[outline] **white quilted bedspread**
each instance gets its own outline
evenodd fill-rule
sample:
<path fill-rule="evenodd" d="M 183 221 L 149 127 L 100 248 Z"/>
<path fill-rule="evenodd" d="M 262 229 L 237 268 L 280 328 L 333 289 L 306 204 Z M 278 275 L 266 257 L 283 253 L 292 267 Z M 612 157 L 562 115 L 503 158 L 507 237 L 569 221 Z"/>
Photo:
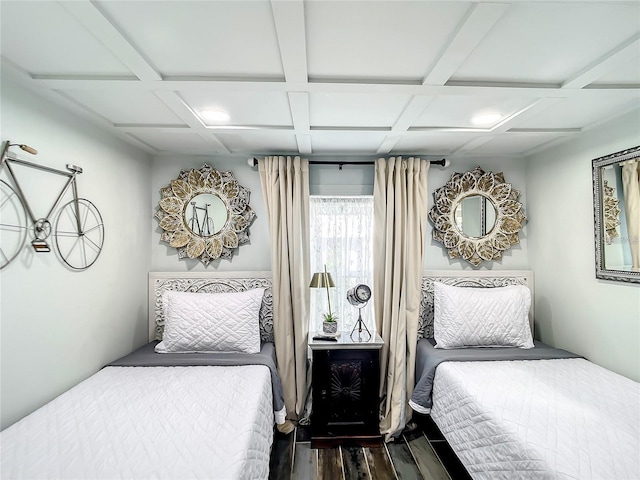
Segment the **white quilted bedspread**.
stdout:
<path fill-rule="evenodd" d="M 179 367 L 107 367 L 1 433 L 0 438 L 2 479 L 9 479 L 267 479 L 269 471 L 269 461 L 274 423 L 270 372 L 267 367 L 258 365 L 225 367 L 205 366 Z"/>
<path fill-rule="evenodd" d="M 555 479 L 606 480 L 640 479 L 640 384 L 613 373 L 583 359 L 563 359 L 559 360 L 473 362 L 445 362 L 438 366 L 434 383 L 432 417 L 474 479 Z"/>

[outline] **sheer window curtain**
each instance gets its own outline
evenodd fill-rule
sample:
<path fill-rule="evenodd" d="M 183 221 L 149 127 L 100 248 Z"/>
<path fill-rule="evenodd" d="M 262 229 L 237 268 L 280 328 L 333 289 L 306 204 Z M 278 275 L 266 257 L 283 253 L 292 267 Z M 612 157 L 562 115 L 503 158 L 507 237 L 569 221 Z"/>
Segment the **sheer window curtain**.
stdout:
<path fill-rule="evenodd" d="M 627 222 L 627 227 L 633 265 L 632 267 L 634 271 L 640 271 L 640 161 L 636 160 L 631 160 L 622 163 L 622 177 L 625 209 Z"/>
<path fill-rule="evenodd" d="M 339 330 L 350 332 L 357 319 L 357 309 L 346 301 L 346 291 L 359 283 L 364 283 L 372 287 L 373 267 L 372 249 L 373 223 L 373 196 L 312 196 L 310 200 L 311 258 L 311 273 L 323 271 L 325 263 L 337 286 L 330 291 L 332 312 L 337 314 Z M 327 300 L 326 291 L 322 289 L 311 289 L 311 330 L 322 331 L 322 313 L 327 312 Z M 368 328 L 373 332 L 373 305 L 370 301 L 361 313 Z"/>
<path fill-rule="evenodd" d="M 392 157 L 377 160 L 375 166 L 374 195 L 374 287 L 373 292 L 376 299 L 375 317 L 377 329 L 385 343 L 381 351 L 381 394 L 383 401 L 383 414 L 380 427 L 387 441 L 400 434 L 411 416 L 408 400 L 413 390 L 415 379 L 415 360 L 427 216 L 427 175 L 430 162 L 416 158 Z"/>
<path fill-rule="evenodd" d="M 309 183 L 308 161 L 295 157 L 273 156 L 258 160 L 260 179 L 267 211 L 271 245 L 271 255 L 273 286 L 274 336 L 278 370 L 282 381 L 288 418 L 295 420 L 302 415 L 307 393 L 307 355 L 309 314 L 308 310 L 310 273 L 309 266 Z M 289 421 L 288 428 L 293 429 Z"/>

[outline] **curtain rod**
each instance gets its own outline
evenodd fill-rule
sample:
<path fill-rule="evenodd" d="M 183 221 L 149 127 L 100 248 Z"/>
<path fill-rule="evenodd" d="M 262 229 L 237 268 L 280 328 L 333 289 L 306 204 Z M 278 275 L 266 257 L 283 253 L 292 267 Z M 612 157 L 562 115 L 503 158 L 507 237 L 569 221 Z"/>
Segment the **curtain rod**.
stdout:
<path fill-rule="evenodd" d="M 361 162 L 355 161 L 309 161 L 309 165 L 338 165 L 340 170 L 342 170 L 342 166 L 347 165 L 373 165 L 376 163 L 373 161 L 365 161 Z M 429 160 L 430 165 L 438 165 L 446 169 L 450 164 L 450 160 L 444 158 L 440 160 Z M 247 161 L 249 165 L 253 167 L 257 165 L 258 159 L 254 157 L 250 157 Z"/>

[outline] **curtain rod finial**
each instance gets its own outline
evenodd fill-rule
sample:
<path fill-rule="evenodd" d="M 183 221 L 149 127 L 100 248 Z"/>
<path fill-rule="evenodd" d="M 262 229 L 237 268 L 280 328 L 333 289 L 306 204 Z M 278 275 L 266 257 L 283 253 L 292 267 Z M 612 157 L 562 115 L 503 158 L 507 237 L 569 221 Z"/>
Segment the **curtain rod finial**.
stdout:
<path fill-rule="evenodd" d="M 450 166 L 451 165 L 451 161 L 449 159 L 443 158 L 440 160 L 430 160 L 430 164 L 433 165 L 438 165 L 442 167 L 442 168 L 446 168 Z"/>
<path fill-rule="evenodd" d="M 250 167 L 254 167 L 256 166 L 258 162 L 256 158 L 255 157 L 251 157 L 249 158 L 248 158 L 247 162 Z"/>

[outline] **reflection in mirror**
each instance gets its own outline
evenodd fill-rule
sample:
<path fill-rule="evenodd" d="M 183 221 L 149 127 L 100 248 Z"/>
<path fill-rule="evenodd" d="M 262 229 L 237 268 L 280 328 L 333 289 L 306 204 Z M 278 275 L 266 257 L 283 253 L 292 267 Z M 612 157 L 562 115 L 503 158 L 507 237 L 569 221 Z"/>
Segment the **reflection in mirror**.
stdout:
<path fill-rule="evenodd" d="M 187 203 L 184 215 L 184 219 L 189 230 L 195 234 L 204 237 L 208 237 L 219 232 L 227 221 L 227 209 L 224 203 L 219 196 L 214 194 L 203 193 L 195 196 Z"/>
<path fill-rule="evenodd" d="M 455 209 L 455 222 L 459 230 L 467 236 L 473 238 L 478 238 L 482 237 L 492 230 L 495 224 L 496 214 L 495 207 L 488 198 L 482 195 L 473 194 L 466 197 L 461 200 Z"/>
<path fill-rule="evenodd" d="M 632 265 L 630 243 L 625 241 L 628 237 L 625 211 L 620 209 L 621 204 L 624 208 L 624 202 L 622 185 L 621 166 L 616 163 L 602 168 L 603 185 L 602 190 L 603 194 L 602 203 L 604 244 L 604 258 L 605 268 L 612 270 L 630 270 Z"/>
<path fill-rule="evenodd" d="M 640 283 L 640 255 L 638 242 L 640 224 L 640 146 L 592 160 L 593 171 L 594 217 L 596 248 L 596 278 Z"/>

